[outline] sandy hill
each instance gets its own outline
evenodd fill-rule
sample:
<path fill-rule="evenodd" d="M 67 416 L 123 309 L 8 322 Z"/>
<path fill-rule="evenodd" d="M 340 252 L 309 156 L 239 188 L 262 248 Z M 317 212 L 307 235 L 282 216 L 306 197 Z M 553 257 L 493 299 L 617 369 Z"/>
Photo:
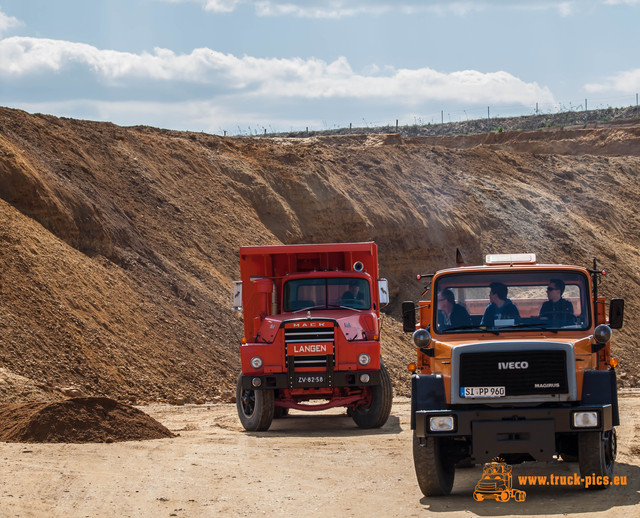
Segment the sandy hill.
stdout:
<path fill-rule="evenodd" d="M 331 136 L 302 139 L 236 138 L 55 118 L 0 107 L 0 401 L 55 399 L 59 387 L 74 386 L 84 393 L 137 401 L 226 399 L 232 394 L 239 369 L 237 349 L 242 332 L 241 321 L 229 310 L 229 285 L 238 276 L 238 245 L 375 240 L 380 248 L 382 273 L 389 279 L 393 297 L 384 320 L 384 351 L 398 390 L 406 392 L 408 376 L 403 366 L 415 356 L 396 319 L 401 300 L 418 298 L 422 285 L 414 281 L 415 275 L 454 265 L 457 247 L 468 264 L 479 264 L 486 252 L 537 252 L 540 261 L 590 265 L 595 256 L 610 273 L 600 290 L 603 295 L 626 297 L 626 329 L 616 333 L 614 355 L 621 361 L 620 376 L 624 385 L 638 384 L 638 311 L 640 220 L 640 125 L 476 135 L 457 137 L 402 138 L 398 135 Z"/>

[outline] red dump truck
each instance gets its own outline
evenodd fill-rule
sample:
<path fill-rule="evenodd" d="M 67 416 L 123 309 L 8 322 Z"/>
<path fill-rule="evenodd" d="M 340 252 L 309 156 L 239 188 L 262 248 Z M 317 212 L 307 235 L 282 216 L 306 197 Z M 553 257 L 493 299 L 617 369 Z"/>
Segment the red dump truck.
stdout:
<path fill-rule="evenodd" d="M 319 410 L 343 406 L 360 428 L 381 427 L 389 417 L 392 401 L 392 390 L 389 374 L 380 356 L 380 306 L 388 303 L 387 280 L 379 279 L 376 243 L 371 242 L 359 243 L 284 245 L 243 247 L 239 250 L 241 281 L 233 283 L 232 303 L 235 310 L 244 312 L 244 334 L 240 348 L 242 372 L 238 379 L 236 396 L 238 414 L 243 427 L 249 431 L 263 431 L 269 428 L 274 417 L 284 417 L 290 409 Z"/>

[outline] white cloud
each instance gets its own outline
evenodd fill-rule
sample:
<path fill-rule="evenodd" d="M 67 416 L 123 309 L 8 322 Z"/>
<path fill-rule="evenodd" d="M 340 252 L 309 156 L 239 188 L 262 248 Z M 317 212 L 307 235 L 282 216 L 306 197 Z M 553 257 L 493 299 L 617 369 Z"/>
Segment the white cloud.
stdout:
<path fill-rule="evenodd" d="M 187 131 L 203 131 L 209 133 L 222 134 L 226 130 L 229 135 L 238 134 L 263 134 L 265 127 L 268 132 L 300 130 L 307 126 L 318 129 L 323 125 L 319 118 L 305 116 L 289 117 L 285 114 L 267 113 L 254 107 L 247 109 L 238 109 L 243 100 L 225 99 L 171 102 L 107 101 L 84 99 L 75 99 L 61 102 L 26 102 L 14 104 L 14 108 L 21 109 L 31 113 L 44 113 L 60 116 L 109 122 L 124 126 L 147 125 L 155 127 Z"/>
<path fill-rule="evenodd" d="M 153 53 L 138 54 L 98 49 L 90 45 L 57 40 L 18 37 L 0 40 L 0 75 L 9 78 L 52 74 L 60 75 L 70 70 L 81 70 L 113 85 L 127 86 L 143 79 L 149 88 L 155 83 L 178 82 L 182 84 L 204 85 L 238 91 L 253 97 L 315 99 L 387 99 L 391 102 L 410 105 L 428 100 L 447 100 L 464 103 L 515 103 L 554 102 L 550 91 L 533 83 L 527 83 L 503 71 L 486 73 L 470 70 L 445 74 L 428 68 L 414 69 L 400 69 L 368 67 L 368 72 L 358 73 L 353 71 L 347 59 L 343 56 L 330 63 L 314 58 L 267 59 L 248 56 L 238 57 L 205 48 L 195 49 L 189 54 L 178 55 L 169 50 L 156 48 Z"/>
<path fill-rule="evenodd" d="M 440 0 L 428 2 L 416 0 L 406 0 L 398 2 L 391 2 L 387 0 L 323 0 L 314 2 L 310 6 L 310 2 L 285 0 L 258 0 L 253 2 L 256 14 L 263 17 L 292 16 L 301 18 L 336 19 L 366 15 L 373 16 L 379 16 L 392 13 L 401 13 L 407 15 L 413 15 L 423 13 L 427 14 L 464 16 L 474 12 L 481 11 L 486 8 L 486 2 L 478 1 L 452 1 L 444 2 Z"/>
<path fill-rule="evenodd" d="M 394 104 L 415 105 L 433 101 L 444 101 L 467 104 L 490 103 L 511 103 L 532 104 L 536 102 L 553 103 L 553 96 L 547 88 L 543 88 L 534 83 L 526 83 L 506 72 L 483 73 L 471 70 L 444 74 L 428 68 L 416 69 L 400 69 L 389 75 L 383 76 L 368 76 L 352 73 L 345 59 L 342 58 L 331 64 L 309 63 L 301 69 L 297 77 L 290 77 L 285 80 L 276 76 L 270 77 L 268 81 L 263 82 L 253 94 L 258 96 L 301 97 L 312 99 L 327 98 L 346 98 L 378 100 L 393 100 Z"/>
<path fill-rule="evenodd" d="M 216 13 L 224 13 L 233 12 L 240 3 L 245 3 L 251 0 L 158 0 L 167 3 L 194 3 L 202 5 L 204 10 Z"/>
<path fill-rule="evenodd" d="M 207 11 L 226 13 L 227 12 L 233 12 L 238 4 L 240 3 L 240 0 L 204 0 L 204 9 Z"/>
<path fill-rule="evenodd" d="M 599 83 L 589 83 L 584 86 L 585 90 L 590 93 L 596 93 L 609 92 L 630 94 L 634 94 L 640 91 L 640 68 L 621 72 L 607 78 L 603 81 Z"/>
<path fill-rule="evenodd" d="M 0 11 L 0 37 L 2 37 L 2 34 L 8 29 L 15 27 L 21 26 L 22 24 L 17 18 L 7 15 Z"/>
<path fill-rule="evenodd" d="M 561 16 L 566 17 L 570 15 L 574 12 L 574 6 L 575 8 L 574 2 L 560 2 L 557 7 L 558 12 Z"/>
<path fill-rule="evenodd" d="M 391 13 L 401 13 L 406 15 L 429 14 L 444 16 L 451 15 L 460 17 L 483 11 L 496 10 L 553 11 L 563 17 L 567 17 L 575 13 L 597 5 L 639 5 L 640 0 L 544 0 L 533 2 L 529 0 L 454 0 L 450 1 L 440 0 L 319 0 L 158 0 L 166 2 L 179 3 L 200 3 L 204 10 L 216 13 L 232 13 L 239 5 L 244 4 L 252 6 L 257 16 L 264 17 L 274 17 L 285 16 L 318 19 L 339 19 L 360 16 L 380 16 Z"/>
<path fill-rule="evenodd" d="M 197 49 L 188 55 L 176 55 L 171 50 L 156 48 L 154 54 L 147 53 L 137 54 L 108 50 L 101 50 L 87 44 L 57 40 L 26 37 L 11 37 L 0 41 L 0 75 L 17 77 L 30 74 L 41 74 L 51 72 L 60 72 L 73 66 L 81 66 L 103 78 L 114 81 L 139 78 L 155 80 L 184 80 L 188 82 L 206 82 L 206 72 L 220 70 L 234 70 L 237 58 L 207 49 Z"/>
<path fill-rule="evenodd" d="M 305 3 L 301 5 L 289 2 L 282 3 L 282 2 L 267 0 L 261 0 L 254 3 L 256 15 L 264 17 L 291 16 L 303 18 L 315 18 L 336 19 L 366 14 L 373 15 L 380 15 L 390 11 L 393 7 L 389 5 L 369 5 L 358 2 L 318 2 L 317 5 L 309 5 Z"/>

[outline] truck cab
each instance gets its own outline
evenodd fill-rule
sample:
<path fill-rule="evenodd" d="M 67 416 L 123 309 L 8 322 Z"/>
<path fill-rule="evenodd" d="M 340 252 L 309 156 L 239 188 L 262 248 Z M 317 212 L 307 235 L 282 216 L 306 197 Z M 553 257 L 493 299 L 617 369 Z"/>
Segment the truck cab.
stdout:
<path fill-rule="evenodd" d="M 240 346 L 242 370 L 237 384 L 237 404 L 239 417 L 245 429 L 255 431 L 268 429 L 274 417 L 284 417 L 290 409 L 311 411 L 344 406 L 359 427 L 370 428 L 382 426 L 389 416 L 392 398 L 390 378 L 380 354 L 380 306 L 388 302 L 387 281 L 378 277 L 377 246 L 370 243 L 355 243 L 264 246 L 240 248 L 241 281 L 234 284 L 233 297 L 235 309 L 243 311 L 245 335 Z"/>
<path fill-rule="evenodd" d="M 430 281 L 425 297 L 417 304 L 418 322 L 415 317 L 416 304 L 412 301 L 403 303 L 404 331 L 412 332 L 418 360 L 412 366 L 412 404 L 411 425 L 414 432 L 414 462 L 419 485 L 426 496 L 448 494 L 452 489 L 456 463 L 486 463 L 499 456 L 511 464 L 527 461 L 549 461 L 559 456 L 566 460 L 579 460 L 581 475 L 611 476 L 616 454 L 615 426 L 619 423 L 615 366 L 610 347 L 611 329 L 622 327 L 623 300 L 612 299 L 607 319 L 604 298 L 598 296 L 598 286 L 606 272 L 597 268 L 596 260 L 591 269 L 575 266 L 538 264 L 534 254 L 488 255 L 483 266 L 451 268 L 426 276 Z"/>

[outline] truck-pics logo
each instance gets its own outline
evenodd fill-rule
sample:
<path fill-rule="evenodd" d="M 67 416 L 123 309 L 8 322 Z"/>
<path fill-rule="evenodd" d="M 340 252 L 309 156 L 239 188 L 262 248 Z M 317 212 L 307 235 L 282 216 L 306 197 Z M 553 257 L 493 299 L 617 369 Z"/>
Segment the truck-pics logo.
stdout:
<path fill-rule="evenodd" d="M 518 502 L 524 502 L 526 498 L 526 492 L 518 489 L 513 488 L 512 466 L 506 464 L 503 459 L 497 458 L 491 462 L 484 465 L 483 470 L 482 477 L 476 485 L 474 490 L 473 497 L 476 501 L 481 501 L 491 499 L 501 502 L 506 502 L 512 498 Z"/>
<path fill-rule="evenodd" d="M 528 369 L 529 365 L 530 364 L 526 361 L 521 361 L 523 362 L 498 362 L 498 370 L 502 370 Z"/>

